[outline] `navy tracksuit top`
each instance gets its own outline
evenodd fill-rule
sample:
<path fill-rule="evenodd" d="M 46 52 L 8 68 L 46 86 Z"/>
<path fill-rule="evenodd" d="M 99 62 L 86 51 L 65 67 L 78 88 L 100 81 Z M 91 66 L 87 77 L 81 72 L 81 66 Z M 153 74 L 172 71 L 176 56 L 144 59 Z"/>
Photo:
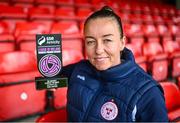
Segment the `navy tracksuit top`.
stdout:
<path fill-rule="evenodd" d="M 108 69 L 104 71 L 98 71 L 86 60 L 81 61 L 78 63 L 68 66 L 64 68 L 64 74 L 68 76 L 69 80 L 68 86 L 67 103 L 68 119 L 69 121 L 86 122 L 107 122 L 105 121 L 113 122 L 117 122 L 138 121 L 142 122 L 161 121 L 168 121 L 167 115 L 167 111 L 165 105 L 162 88 L 160 86 L 152 77 L 147 74 L 135 63 L 133 55 L 131 51 L 125 48 L 122 53 L 122 63 L 118 65 Z"/>

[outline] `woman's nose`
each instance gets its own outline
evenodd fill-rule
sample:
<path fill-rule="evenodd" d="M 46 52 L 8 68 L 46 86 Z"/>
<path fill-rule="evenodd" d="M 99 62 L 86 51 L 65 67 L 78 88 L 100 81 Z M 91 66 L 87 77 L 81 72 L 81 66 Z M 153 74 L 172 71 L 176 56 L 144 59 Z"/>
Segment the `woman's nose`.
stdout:
<path fill-rule="evenodd" d="M 99 41 L 98 42 L 95 49 L 96 54 L 102 54 L 104 50 L 104 48 L 103 44 Z"/>

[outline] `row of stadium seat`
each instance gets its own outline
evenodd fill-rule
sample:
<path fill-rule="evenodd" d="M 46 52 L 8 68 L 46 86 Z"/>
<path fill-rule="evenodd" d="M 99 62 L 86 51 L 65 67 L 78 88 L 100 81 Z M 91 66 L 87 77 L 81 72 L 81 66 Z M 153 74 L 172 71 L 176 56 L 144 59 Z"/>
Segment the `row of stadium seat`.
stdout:
<path fill-rule="evenodd" d="M 26 22 L 17 22 L 14 26 L 12 20 L 10 21 L 11 25 L 9 23 L 2 21 L 0 21 L 0 41 L 11 41 L 17 40 L 15 41 L 20 42 L 23 40 L 33 39 L 35 34 L 39 34 L 46 33 L 44 34 L 51 33 L 61 33 L 64 39 L 65 38 L 82 38 L 82 35 L 83 23 L 78 23 L 75 21 L 62 21 L 51 23 L 53 22 L 46 21 Z M 152 24 L 136 24 L 124 23 L 123 25 L 124 31 L 126 36 L 130 38 L 130 42 L 136 38 L 141 39 L 144 43 L 147 39 L 147 41 L 151 41 L 158 40 L 156 41 L 171 40 L 175 40 L 180 43 L 180 30 L 179 25 L 170 25 L 160 24 L 156 25 Z"/>
<path fill-rule="evenodd" d="M 26 15 L 24 14 L 30 14 L 30 15 L 34 13 L 35 14 L 53 14 L 54 12 L 57 13 L 59 13 L 55 11 L 57 11 L 67 13 L 72 13 L 77 12 L 77 14 L 83 10 L 89 10 L 90 13 L 92 11 L 98 8 L 79 7 L 73 6 L 57 6 L 59 7 L 54 6 L 44 5 L 33 6 L 28 6 L 12 5 L 8 5 L 0 4 L 0 5 L 2 8 L 0 12 L 2 13 L 4 10 L 4 13 L 8 16 L 12 16 L 12 14 L 18 13 L 23 17 Z M 175 16 L 175 17 L 179 15 L 179 11 L 174 8 L 176 7 L 171 6 L 171 8 L 165 8 L 161 7 L 160 10 L 154 6 L 156 11 L 155 10 L 153 14 L 153 10 L 155 9 L 152 9 L 152 13 L 140 13 L 142 12 L 136 13 L 139 11 L 137 10 L 133 10 L 130 12 L 125 11 L 126 8 L 131 8 L 129 4 L 128 6 L 127 4 L 123 6 L 122 5 L 122 9 L 118 4 L 116 8 L 114 8 L 116 12 L 120 12 L 128 14 L 129 13 L 139 14 L 150 15 L 158 15 L 167 16 L 172 17 L 170 16 Z M 137 4 L 133 4 L 132 3 L 133 7 L 132 9 L 140 9 L 140 6 L 135 5 Z M 146 4 L 146 11 L 148 7 Z M 157 13 L 159 10 L 159 14 L 157 14 Z M 70 11 L 65 11 L 65 10 L 69 10 Z M 151 11 L 150 9 L 149 7 L 149 11 Z M 167 14 L 162 14 L 165 13 Z M 14 16 L 16 17 L 15 14 Z M 170 9 L 170 11 L 168 10 Z M 169 15 L 168 13 L 169 11 Z M 170 13 L 171 11 L 171 15 Z M 23 14 L 24 16 L 22 16 Z M 13 12 L 14 10 L 14 13 Z M 162 12 L 164 13 L 161 13 Z"/>
<path fill-rule="evenodd" d="M 162 6 L 160 3 L 153 1 L 154 2 L 149 1 L 145 1 L 139 0 L 141 1 L 135 0 L 137 1 L 123 0 L 113 0 L 109 1 L 103 0 L 50 0 L 46 1 L 40 0 L 7 0 L 3 3 L 6 5 L 10 4 L 8 5 L 25 6 L 29 7 L 27 6 L 41 5 L 62 6 L 75 6 L 80 7 L 78 6 L 93 8 L 97 8 L 104 5 L 108 5 L 114 8 L 114 9 L 118 9 L 123 11 L 139 13 L 145 13 L 143 14 L 149 13 L 162 14 L 166 15 L 168 14 L 173 15 L 178 14 L 179 16 L 179 12 L 172 6 L 163 4 L 165 5 Z"/>
<path fill-rule="evenodd" d="M 66 20 L 72 20 L 83 21 L 88 15 L 94 11 L 93 9 L 89 8 L 79 7 L 77 8 L 69 6 L 63 6 L 56 8 L 51 7 L 47 6 L 42 6 L 25 8 L 25 7 L 18 6 L 0 5 L 1 8 L 0 13 L 0 19 L 5 20 L 14 19 L 18 19 L 23 21 L 27 21 L 27 20 L 31 21 L 38 20 L 49 20 L 53 21 Z M 129 21 L 127 22 L 142 23 L 166 23 L 175 24 L 179 23 L 179 14 L 178 16 L 174 15 L 171 16 L 167 15 L 146 14 L 134 13 L 126 13 L 123 11 L 116 10 L 117 14 L 120 15 L 123 21 L 124 22 Z"/>

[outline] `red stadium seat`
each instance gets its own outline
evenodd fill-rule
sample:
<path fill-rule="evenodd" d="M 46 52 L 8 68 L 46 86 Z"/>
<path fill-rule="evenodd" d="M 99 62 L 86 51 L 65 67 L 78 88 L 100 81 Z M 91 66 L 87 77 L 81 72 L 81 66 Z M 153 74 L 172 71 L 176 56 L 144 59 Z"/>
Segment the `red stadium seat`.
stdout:
<path fill-rule="evenodd" d="M 160 7 L 159 6 L 160 14 L 164 15 L 168 15 L 168 10 L 166 6 L 165 5 Z"/>
<path fill-rule="evenodd" d="M 146 56 L 143 56 L 142 53 L 142 46 L 137 45 L 137 43 L 133 42 L 135 43 L 132 43 L 126 44 L 126 47 L 130 49 L 133 53 L 135 57 L 135 60 L 137 63 L 138 64 L 141 66 L 142 69 L 143 67 L 144 71 L 148 72 L 147 71 L 147 66 L 146 62 L 147 64 L 147 60 Z"/>
<path fill-rule="evenodd" d="M 58 22 L 53 24 L 52 27 L 51 31 L 49 32 L 53 33 L 57 34 L 55 33 L 60 33 L 62 34 L 62 38 L 81 38 L 80 32 L 77 24 L 75 21 L 60 21 Z"/>
<path fill-rule="evenodd" d="M 164 24 L 164 22 L 163 18 L 159 15 L 153 15 L 153 19 L 154 23 L 159 24 Z M 157 10 L 153 8 L 152 10 Z"/>
<path fill-rule="evenodd" d="M 63 66 L 67 66 L 66 65 L 75 63 L 83 59 L 84 57 L 82 52 L 80 51 L 68 48 L 63 48 L 65 49 L 61 49 L 63 50 L 62 54 L 63 58 Z"/>
<path fill-rule="evenodd" d="M 148 58 L 149 64 L 149 68 L 148 68 L 151 72 L 152 76 L 156 79 L 154 80 L 160 81 L 165 80 L 167 78 L 168 72 L 168 65 L 167 54 L 162 52 L 164 51 L 163 50 L 161 46 L 158 42 L 148 42 L 143 45 L 143 54 L 147 56 Z"/>
<path fill-rule="evenodd" d="M 0 34 L 9 34 L 13 32 L 13 30 L 10 30 L 10 25 L 7 23 L 3 21 L 0 21 Z"/>
<path fill-rule="evenodd" d="M 9 6 L 1 5 L 0 8 L 1 8 L 0 11 L 0 17 L 3 18 L 14 19 L 12 18 L 17 19 L 27 19 L 27 15 L 24 8 L 22 7 Z"/>
<path fill-rule="evenodd" d="M 170 120 L 170 121 L 174 121 L 180 117 L 180 91 L 178 87 L 177 87 L 175 83 L 171 82 L 163 82 L 161 83 L 160 83 L 163 88 L 164 92 L 165 99 L 166 105 L 168 112 L 168 116 Z"/>
<path fill-rule="evenodd" d="M 156 25 L 150 24 L 145 24 L 147 25 L 143 25 L 143 29 L 145 36 L 150 37 L 157 37 L 158 36 L 158 32 L 155 26 Z"/>
<path fill-rule="evenodd" d="M 80 51 L 81 52 L 83 52 L 83 46 L 84 48 L 82 40 L 78 39 L 62 39 L 62 49 L 66 49 L 67 48 Z"/>
<path fill-rule="evenodd" d="M 49 112 L 39 117 L 36 121 L 36 123 L 47 122 L 67 122 L 67 113 L 66 108 L 64 108 L 62 109 L 57 110 L 50 112 Z"/>
<path fill-rule="evenodd" d="M 141 14 L 142 12 L 141 5 L 140 1 L 139 3 L 135 2 L 130 3 L 133 4 L 133 8 L 132 6 L 131 11 L 135 14 Z"/>
<path fill-rule="evenodd" d="M 142 56 L 143 54 L 142 55 L 142 50 L 141 46 L 143 45 L 136 45 L 136 43 L 129 43 L 125 45 L 127 46 L 126 47 L 130 49 L 133 53 L 135 57 L 138 56 Z"/>
<path fill-rule="evenodd" d="M 74 4 L 74 0 L 56 0 L 56 5 L 67 6 L 73 6 Z"/>
<path fill-rule="evenodd" d="M 141 17 L 141 19 L 144 23 L 149 24 L 153 24 L 153 17 L 149 14 L 142 14 Z"/>
<path fill-rule="evenodd" d="M 75 20 L 76 18 L 75 14 L 75 10 L 74 7 L 69 6 L 67 7 L 60 7 L 55 10 L 55 19 L 58 20 Z"/>
<path fill-rule="evenodd" d="M 47 22 L 27 22 L 23 23 L 17 23 L 16 27 L 15 34 L 14 34 L 16 38 L 17 44 L 19 46 L 20 50 L 35 52 L 35 35 L 38 34 L 48 34 L 51 27 L 51 23 Z"/>
<path fill-rule="evenodd" d="M 0 70 L 1 68 L 0 75 L 0 83 L 1 85 L 11 83 L 20 82 L 25 81 L 34 80 L 34 78 L 40 76 L 40 74 L 37 69 L 37 65 L 35 55 L 33 53 L 27 52 L 18 51 L 14 52 L 2 53 L 0 55 Z"/>
<path fill-rule="evenodd" d="M 171 34 L 169 30 L 166 25 L 162 24 L 158 24 L 157 27 L 158 32 L 160 36 L 170 36 Z"/>
<path fill-rule="evenodd" d="M 18 118 L 23 117 L 37 113 L 44 112 L 46 104 L 45 91 L 46 90 L 38 91 L 35 88 L 35 82 L 25 82 L 20 84 L 0 87 L 0 95 L 1 99 L 0 104 L 0 121 L 6 121 Z"/>
<path fill-rule="evenodd" d="M 130 23 L 131 19 L 130 18 L 130 14 L 128 13 L 117 12 L 117 13 L 120 17 L 122 21 L 124 27 L 124 23 Z M 124 30 L 126 29 L 125 27 Z"/>
<path fill-rule="evenodd" d="M 29 51 L 35 54 L 36 54 L 36 47 L 35 36 L 31 41 L 31 36 L 26 42 L 25 40 L 20 43 L 19 46 L 20 50 L 23 51 Z"/>
<path fill-rule="evenodd" d="M 7 36 L 5 35 L 4 34 L 2 38 L 2 35 L 0 35 L 1 40 L 3 40 L 3 38 L 5 38 L 4 41 L 0 41 L 0 45 L 1 49 L 0 47 L 0 53 L 10 52 L 15 51 L 15 42 L 12 40 L 10 40 L 8 41 L 7 37 L 8 39 L 8 34 Z M 10 37 L 9 38 L 13 38 L 11 37 Z"/>
<path fill-rule="evenodd" d="M 89 4 L 89 0 L 74 0 L 75 6 L 80 7 L 92 7 L 90 3 Z"/>
<path fill-rule="evenodd" d="M 76 12 L 76 16 L 78 20 L 82 21 L 86 19 L 93 11 L 89 8 L 78 8 Z"/>
<path fill-rule="evenodd" d="M 170 60 L 172 70 L 171 74 L 173 78 L 174 77 L 180 76 L 180 47 L 178 43 L 179 42 L 177 42 L 170 40 L 164 40 L 163 43 L 164 52 L 165 52 L 169 54 L 168 56 Z"/>
<path fill-rule="evenodd" d="M 57 109 L 61 108 L 66 106 L 67 100 L 67 87 L 63 87 L 65 88 L 59 88 L 55 90 L 57 91 L 54 91 L 54 107 Z"/>
<path fill-rule="evenodd" d="M 121 2 L 120 1 L 119 7 L 120 5 L 120 11 L 122 11 L 126 13 L 129 13 L 131 11 L 132 5 L 127 2 L 123 2 L 125 1 Z"/>
<path fill-rule="evenodd" d="M 7 52 L 14 51 L 16 47 L 15 46 L 15 40 L 13 35 L 12 34 L 11 30 L 9 29 L 9 25 L 5 22 L 1 21 L 0 24 L 0 53 L 3 52 Z"/>
<path fill-rule="evenodd" d="M 144 34 L 144 32 L 142 30 L 142 25 L 140 24 L 129 24 L 128 23 L 124 24 L 124 26 L 125 34 L 129 37 L 136 37 L 141 36 L 141 38 Z"/>
<path fill-rule="evenodd" d="M 146 42 L 145 44 L 144 42 L 143 51 L 144 55 L 151 56 L 156 55 L 162 53 L 163 53 L 163 49 L 160 43 L 158 42 Z"/>
<path fill-rule="evenodd" d="M 141 7 L 142 10 L 144 14 L 151 14 L 151 11 L 149 5 L 144 3 Z"/>
<path fill-rule="evenodd" d="M 157 5 L 155 4 L 150 4 L 150 9 L 152 14 L 155 15 L 159 15 L 160 13 L 159 7 L 157 3 Z"/>
<path fill-rule="evenodd" d="M 142 23 L 142 19 L 141 14 L 137 13 L 139 14 L 130 14 L 130 16 L 132 23 Z"/>
<path fill-rule="evenodd" d="M 40 34 L 47 33 L 45 34 L 49 33 L 49 32 L 51 25 L 50 23 L 42 22 L 23 22 L 25 23 L 21 22 L 23 23 L 17 23 L 16 25 L 15 34 L 14 34 L 17 38 L 21 36 L 23 37 L 23 35 L 30 35 L 34 36 L 36 34 Z"/>
<path fill-rule="evenodd" d="M 168 26 L 169 31 L 170 29 L 171 34 L 175 36 L 180 35 L 180 25 L 170 24 Z"/>
<path fill-rule="evenodd" d="M 145 41 L 144 38 L 145 37 L 140 37 L 142 36 L 138 37 L 130 37 L 130 42 L 134 44 L 135 45 L 136 45 L 140 48 L 141 48 L 140 50 L 142 51 L 142 45 L 143 45 Z M 142 52 L 141 53 L 142 56 Z"/>
<path fill-rule="evenodd" d="M 51 12 L 51 9 L 50 9 L 46 7 L 47 8 L 43 7 L 33 7 L 29 9 L 28 12 L 28 13 L 30 20 L 53 20 L 54 18 L 53 12 Z"/>
<path fill-rule="evenodd" d="M 4 74 L 16 72 L 24 72 L 34 70 L 36 70 L 37 66 L 36 67 L 36 62 L 35 55 L 29 52 L 15 51 L 16 52 L 1 53 L 0 56 L 0 70 L 1 68 L 0 74 Z"/>
<path fill-rule="evenodd" d="M 163 21 L 164 19 L 165 24 L 173 24 L 174 23 L 172 17 L 168 15 L 162 15 Z"/>
<path fill-rule="evenodd" d="M 6 21 L 10 26 L 10 30 L 14 30 L 15 28 L 15 24 L 18 22 L 23 22 L 27 20 L 28 16 L 26 12 L 26 8 L 24 8 L 20 6 L 8 6 L 10 5 L 6 6 L 2 5 L 0 7 L 1 8 L 0 11 L 0 16 L 1 20 Z"/>
<path fill-rule="evenodd" d="M 29 8 L 33 7 L 33 3 L 23 2 L 16 2 L 12 5 L 17 7 L 21 7 L 25 8 L 25 12 L 27 13 L 28 8 Z M 27 18 L 28 20 L 28 17 Z"/>

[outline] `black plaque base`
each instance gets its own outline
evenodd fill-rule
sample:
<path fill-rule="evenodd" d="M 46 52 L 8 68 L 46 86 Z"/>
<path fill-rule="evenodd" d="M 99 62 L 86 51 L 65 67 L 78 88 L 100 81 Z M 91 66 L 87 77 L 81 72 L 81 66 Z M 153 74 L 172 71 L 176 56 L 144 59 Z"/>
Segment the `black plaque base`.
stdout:
<path fill-rule="evenodd" d="M 37 77 L 35 78 L 36 88 L 37 90 L 48 89 L 58 88 L 63 87 L 67 87 L 68 83 L 68 79 L 66 78 L 47 78 L 41 77 Z"/>

